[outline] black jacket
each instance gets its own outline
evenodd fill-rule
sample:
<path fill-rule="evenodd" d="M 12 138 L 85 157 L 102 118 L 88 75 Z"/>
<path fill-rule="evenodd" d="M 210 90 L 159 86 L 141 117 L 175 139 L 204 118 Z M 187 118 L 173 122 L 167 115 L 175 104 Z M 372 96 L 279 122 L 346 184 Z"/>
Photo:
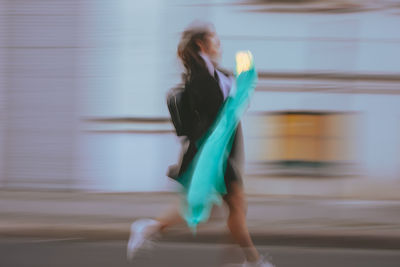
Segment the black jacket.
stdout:
<path fill-rule="evenodd" d="M 185 89 L 183 99 L 189 106 L 190 113 L 184 115 L 189 117 L 191 124 L 187 142 L 189 143 L 187 149 L 183 151 L 180 164 L 176 165 L 169 169 L 168 176 L 175 179 L 185 171 L 193 159 L 197 152 L 196 142 L 203 136 L 214 122 L 224 102 L 222 91 L 216 79 L 205 69 L 191 77 L 185 84 Z M 240 123 L 236 132 L 231 153 L 228 160 L 226 174 L 230 176 L 228 180 L 240 180 L 242 166 L 243 164 L 243 141 Z M 225 75 L 230 75 L 224 71 L 221 71 Z M 225 180 L 227 181 L 227 176 Z"/>
<path fill-rule="evenodd" d="M 190 109 L 191 124 L 188 138 L 192 141 L 196 141 L 203 136 L 214 122 L 223 103 L 223 95 L 218 83 L 213 76 L 210 75 L 208 71 L 206 71 L 196 75 L 186 82 L 185 88 L 184 99 L 189 105 Z"/>

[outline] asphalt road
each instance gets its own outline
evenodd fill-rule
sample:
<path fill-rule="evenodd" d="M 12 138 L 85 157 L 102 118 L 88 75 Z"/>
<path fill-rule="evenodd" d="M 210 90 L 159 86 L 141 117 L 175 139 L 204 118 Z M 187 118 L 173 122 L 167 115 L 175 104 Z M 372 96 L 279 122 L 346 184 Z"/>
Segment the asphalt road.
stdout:
<path fill-rule="evenodd" d="M 88 241 L 76 239 L 2 239 L 0 243 L 0 267 L 7 267 L 68 267 L 93 267 L 118 267 L 129 266 L 148 267 L 152 266 L 189 267 L 241 266 L 242 257 L 239 249 L 232 245 L 196 243 L 158 242 L 152 250 L 145 250 L 137 256 L 134 262 L 130 263 L 126 262 L 125 253 L 126 243 L 122 241 Z M 301 267 L 358 267 L 396 267 L 400 266 L 400 250 L 347 249 L 339 248 L 315 248 L 283 246 L 259 246 L 259 250 L 263 253 L 267 252 L 272 256 L 272 260 L 277 267 L 288 267 L 292 266 Z"/>

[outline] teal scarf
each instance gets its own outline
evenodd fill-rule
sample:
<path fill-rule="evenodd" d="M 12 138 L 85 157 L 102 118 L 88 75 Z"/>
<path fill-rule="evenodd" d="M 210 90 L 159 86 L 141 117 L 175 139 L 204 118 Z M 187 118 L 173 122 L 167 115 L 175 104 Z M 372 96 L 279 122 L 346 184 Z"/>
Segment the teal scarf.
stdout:
<path fill-rule="evenodd" d="M 237 58 L 236 84 L 232 86 L 230 95 L 224 103 L 213 125 L 198 143 L 198 152 L 186 171 L 182 175 L 180 178 L 184 185 L 181 212 L 188 225 L 194 232 L 198 223 L 207 221 L 210 215 L 211 210 L 214 204 L 221 205 L 222 201 L 222 195 L 227 193 L 224 178 L 227 160 L 231 150 L 234 138 L 234 134 L 240 119 L 249 105 L 250 98 L 255 88 L 257 80 L 257 75 L 250 52 L 241 52 L 241 56 L 247 57 L 248 64 L 242 70 L 243 63 Z"/>

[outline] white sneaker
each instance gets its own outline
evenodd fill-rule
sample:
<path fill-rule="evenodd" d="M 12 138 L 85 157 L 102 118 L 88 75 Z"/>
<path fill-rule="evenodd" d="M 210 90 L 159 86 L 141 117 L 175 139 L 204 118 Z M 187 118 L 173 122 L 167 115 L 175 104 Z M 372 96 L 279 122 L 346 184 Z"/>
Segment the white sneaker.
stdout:
<path fill-rule="evenodd" d="M 155 220 L 149 219 L 142 219 L 138 220 L 131 224 L 130 234 L 130 238 L 128 242 L 127 249 L 127 260 L 131 261 L 139 250 L 158 232 L 158 228 L 159 222 Z"/>
<path fill-rule="evenodd" d="M 254 262 L 256 263 L 246 261 L 242 266 L 245 267 L 277 267 L 270 262 L 263 256 L 260 256 L 260 258 L 258 262 Z"/>

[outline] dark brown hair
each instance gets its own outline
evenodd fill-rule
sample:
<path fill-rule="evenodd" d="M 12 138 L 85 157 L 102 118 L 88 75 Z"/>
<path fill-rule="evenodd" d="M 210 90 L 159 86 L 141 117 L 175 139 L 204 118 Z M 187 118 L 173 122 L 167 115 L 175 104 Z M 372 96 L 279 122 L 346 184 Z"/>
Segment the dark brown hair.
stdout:
<path fill-rule="evenodd" d="M 185 75 L 188 79 L 190 77 L 195 73 L 200 71 L 206 69 L 205 63 L 199 54 L 200 50 L 198 43 L 201 42 L 206 42 L 207 37 L 215 31 L 212 24 L 206 23 L 196 23 L 191 25 L 182 33 L 180 41 L 178 45 L 177 54 L 183 65 L 185 69 Z"/>

